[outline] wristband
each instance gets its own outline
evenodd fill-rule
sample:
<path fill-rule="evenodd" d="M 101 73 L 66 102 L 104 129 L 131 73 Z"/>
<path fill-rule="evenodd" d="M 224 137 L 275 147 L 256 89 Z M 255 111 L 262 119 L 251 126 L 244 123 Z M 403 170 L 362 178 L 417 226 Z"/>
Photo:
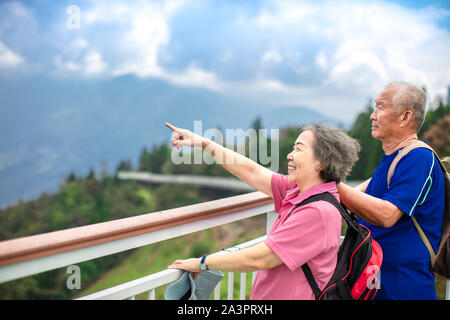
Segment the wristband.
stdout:
<path fill-rule="evenodd" d="M 200 265 L 200 269 L 203 271 L 204 271 L 208 270 L 207 266 L 205 262 L 207 255 L 204 255 L 201 259 Z"/>

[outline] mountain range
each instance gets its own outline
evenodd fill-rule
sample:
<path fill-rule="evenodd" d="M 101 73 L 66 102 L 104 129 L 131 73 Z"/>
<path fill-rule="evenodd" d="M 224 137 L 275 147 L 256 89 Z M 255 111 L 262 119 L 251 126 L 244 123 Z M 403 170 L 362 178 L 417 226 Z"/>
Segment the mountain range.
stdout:
<path fill-rule="evenodd" d="M 256 99 L 245 99 L 229 98 L 209 90 L 174 86 L 158 79 L 140 79 L 129 75 L 106 80 L 66 79 L 39 77 L 0 79 L 0 179 L 0 209 L 22 200 L 27 200 L 38 196 L 43 192 L 55 192 L 60 184 L 68 174 L 86 175 L 90 169 L 99 170 L 107 165 L 111 174 L 121 160 L 131 160 L 135 165 L 143 147 L 149 148 L 162 143 L 170 143 L 171 132 L 163 124 L 169 122 L 176 126 L 194 131 L 194 120 L 201 120 L 203 132 L 211 128 L 248 130 L 258 116 L 261 120 L 262 128 L 273 129 L 289 125 L 298 126 L 322 120 L 337 124 L 338 120 L 303 106 L 275 106 L 262 103 Z"/>

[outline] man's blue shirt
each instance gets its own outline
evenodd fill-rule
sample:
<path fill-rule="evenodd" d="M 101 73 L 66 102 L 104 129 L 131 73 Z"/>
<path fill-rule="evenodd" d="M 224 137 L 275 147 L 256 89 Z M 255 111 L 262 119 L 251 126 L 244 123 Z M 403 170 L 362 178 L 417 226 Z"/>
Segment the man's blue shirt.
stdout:
<path fill-rule="evenodd" d="M 436 299 L 434 277 L 430 269 L 430 254 L 413 224 L 411 217 L 414 216 L 425 233 L 436 253 L 442 234 L 442 223 L 445 203 L 444 178 L 438 161 L 430 150 L 419 148 L 411 151 L 398 162 L 388 189 L 387 182 L 387 175 L 389 167 L 399 150 L 390 155 L 385 155 L 373 176 L 366 190 L 367 194 L 390 202 L 397 206 L 404 214 L 392 228 L 378 227 L 360 220 L 362 224 L 366 226 L 371 230 L 373 238 L 381 245 L 383 252 L 383 261 L 381 269 L 381 290 L 376 295 L 375 299 Z"/>

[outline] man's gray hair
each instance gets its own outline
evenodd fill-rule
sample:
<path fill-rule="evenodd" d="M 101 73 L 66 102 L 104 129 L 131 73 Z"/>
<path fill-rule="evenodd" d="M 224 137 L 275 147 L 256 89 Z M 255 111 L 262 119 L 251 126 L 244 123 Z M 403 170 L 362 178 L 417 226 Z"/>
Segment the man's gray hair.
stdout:
<path fill-rule="evenodd" d="M 358 154 L 360 150 L 360 146 L 357 140 L 351 137 L 341 129 L 333 126 L 322 124 L 313 124 L 304 128 L 304 131 L 308 130 L 312 131 L 315 137 L 315 141 L 313 147 L 313 151 L 316 158 L 320 163 L 321 167 L 320 176 L 322 180 L 326 182 L 335 181 L 338 183 L 345 180 L 345 179 L 350 173 L 353 166 L 358 159 Z"/>
<path fill-rule="evenodd" d="M 409 109 L 409 110 L 413 111 L 413 120 L 416 132 L 420 129 L 424 121 L 426 112 L 426 95 L 424 91 L 418 87 L 413 85 L 406 82 L 394 82 L 385 86 L 384 91 L 388 89 L 395 90 L 395 94 L 394 94 L 391 102 L 397 115 Z"/>

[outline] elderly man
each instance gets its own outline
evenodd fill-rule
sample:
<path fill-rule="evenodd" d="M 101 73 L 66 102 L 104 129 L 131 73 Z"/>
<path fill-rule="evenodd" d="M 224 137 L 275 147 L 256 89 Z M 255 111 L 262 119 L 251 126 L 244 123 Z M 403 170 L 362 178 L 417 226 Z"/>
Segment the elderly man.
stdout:
<path fill-rule="evenodd" d="M 410 142 L 418 139 L 417 133 L 424 120 L 426 105 L 426 97 L 421 89 L 404 82 L 396 82 L 388 85 L 381 91 L 375 100 L 375 107 L 371 116 L 373 137 L 380 140 L 385 154 L 382 159 L 372 178 L 354 189 L 342 183 L 337 186 L 342 202 L 362 219 L 362 223 L 370 229 L 375 240 L 379 242 L 383 250 L 383 264 L 381 270 L 381 289 L 375 299 L 436 299 L 434 280 L 430 267 L 430 254 L 413 224 L 412 217 L 416 218 L 436 252 L 442 234 L 441 230 L 445 203 L 444 178 L 437 160 L 431 151 L 421 148 L 412 150 L 399 161 L 388 187 L 387 182 L 388 169 L 399 151 Z"/>

